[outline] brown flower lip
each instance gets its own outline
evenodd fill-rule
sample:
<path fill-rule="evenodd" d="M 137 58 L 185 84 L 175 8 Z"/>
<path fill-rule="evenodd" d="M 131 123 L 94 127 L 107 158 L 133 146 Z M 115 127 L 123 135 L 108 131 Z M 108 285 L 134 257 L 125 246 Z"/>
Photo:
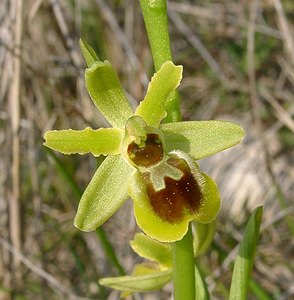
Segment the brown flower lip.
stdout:
<path fill-rule="evenodd" d="M 200 187 L 193 175 L 190 168 L 184 159 L 172 157 L 166 161 L 171 165 L 177 168 L 183 172 L 183 176 L 178 180 L 168 177 L 164 177 L 165 188 L 159 191 L 155 191 L 151 182 L 149 173 L 144 173 L 144 177 L 147 183 L 147 193 L 149 197 L 151 206 L 156 214 L 163 220 L 169 223 L 175 223 L 180 222 L 183 218 L 185 209 L 196 214 L 201 204 L 202 195 Z"/>

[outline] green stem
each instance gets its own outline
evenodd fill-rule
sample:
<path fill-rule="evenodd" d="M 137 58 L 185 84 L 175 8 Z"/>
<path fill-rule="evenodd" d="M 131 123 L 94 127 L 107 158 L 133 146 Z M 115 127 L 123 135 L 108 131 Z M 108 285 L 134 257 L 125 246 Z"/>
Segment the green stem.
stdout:
<path fill-rule="evenodd" d="M 171 52 L 169 35 L 168 28 L 167 11 L 167 7 L 166 0 L 140 0 L 141 9 L 142 11 L 146 29 L 150 45 L 155 68 L 156 71 L 158 71 L 164 62 L 172 60 L 172 56 Z M 176 122 L 181 120 L 178 93 L 174 91 L 170 96 L 166 104 L 167 116 L 164 121 L 167 122 Z"/>
<path fill-rule="evenodd" d="M 163 63 L 169 60 L 172 60 L 172 56 L 171 52 L 169 35 L 168 31 L 167 10 L 166 0 L 158 0 L 154 1 L 150 0 L 140 0 L 141 7 L 147 32 L 156 72 L 158 71 Z"/>
<path fill-rule="evenodd" d="M 193 237 L 192 233 L 191 224 L 190 225 L 187 234 L 183 238 L 183 239 L 173 244 L 173 269 L 174 291 L 174 300 L 180 300 L 184 299 L 187 300 L 195 300 L 195 279 L 194 264 L 193 241 Z"/>
<path fill-rule="evenodd" d="M 168 28 L 167 11 L 167 5 L 166 0 L 140 0 L 140 3 L 153 58 L 156 72 L 157 71 L 165 61 L 172 60 L 172 58 Z M 185 237 L 180 241 L 173 243 L 173 249 L 174 299 L 177 300 L 190 300 L 195 299 L 195 281 L 194 264 L 193 241 L 191 226 L 189 226 L 189 229 Z M 167 116 L 164 121 L 167 122 L 176 122 L 181 120 L 181 115 L 180 110 L 178 93 L 174 92 L 170 96 L 166 104 Z"/>

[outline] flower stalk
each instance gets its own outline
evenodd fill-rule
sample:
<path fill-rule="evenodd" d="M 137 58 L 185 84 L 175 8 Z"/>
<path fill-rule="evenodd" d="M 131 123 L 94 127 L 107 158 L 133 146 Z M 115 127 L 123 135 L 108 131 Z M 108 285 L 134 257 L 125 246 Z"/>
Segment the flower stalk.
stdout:
<path fill-rule="evenodd" d="M 155 68 L 156 71 L 158 71 L 164 62 L 172 60 L 172 56 L 168 29 L 167 8 L 167 4 L 166 0 L 140 0 L 140 4 L 142 12 L 150 46 Z M 177 91 L 174 91 L 170 96 L 166 104 L 167 115 L 163 122 L 176 122 L 181 120 L 181 115 L 180 110 L 179 99 Z"/>
<path fill-rule="evenodd" d="M 157 0 L 153 1 L 147 0 L 140 0 L 140 3 L 152 54 L 156 72 L 160 68 L 163 63 L 169 60 L 172 60 L 172 56 L 168 31 L 167 8 L 166 0 Z M 193 236 L 190 223 L 187 234 L 179 241 L 173 243 L 173 273 L 174 295 L 174 300 L 187 299 L 195 299 L 195 282 L 194 263 L 193 240 Z M 176 122 L 181 120 L 181 116 L 178 93 L 175 91 L 167 102 L 166 107 L 167 116 L 165 121 L 170 122 Z"/>
<path fill-rule="evenodd" d="M 194 264 L 193 241 L 193 235 L 192 233 L 191 222 L 187 233 L 182 240 L 175 242 L 172 247 L 173 249 L 173 275 L 174 295 L 174 299 L 177 300 L 183 299 L 188 300 L 195 300 L 195 277 Z"/>

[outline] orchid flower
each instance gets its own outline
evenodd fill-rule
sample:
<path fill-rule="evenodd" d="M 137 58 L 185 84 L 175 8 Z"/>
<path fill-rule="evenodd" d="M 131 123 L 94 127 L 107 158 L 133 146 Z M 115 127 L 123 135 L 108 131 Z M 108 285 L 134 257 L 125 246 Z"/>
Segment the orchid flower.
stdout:
<path fill-rule="evenodd" d="M 233 146 L 240 142 L 244 134 L 243 130 L 238 124 L 222 121 L 195 121 L 168 123 L 161 123 L 166 116 L 165 106 L 169 96 L 178 86 L 182 78 L 182 66 L 176 66 L 170 61 L 164 63 L 158 72 L 154 74 L 149 84 L 145 97 L 134 112 L 129 103 L 114 70 L 108 61 L 101 62 L 88 44 L 81 42 L 81 48 L 88 66 L 85 72 L 85 80 L 87 89 L 93 102 L 113 127 L 96 129 L 48 131 L 45 134 L 45 146 L 65 154 L 83 153 L 91 153 L 95 156 L 103 155 L 107 156 L 94 175 L 80 201 L 74 223 L 77 228 L 84 231 L 93 231 L 110 218 L 129 197 L 133 200 L 135 217 L 138 225 L 148 236 L 162 242 L 171 242 L 179 240 L 187 233 L 189 221 L 209 223 L 215 219 L 220 208 L 220 196 L 216 183 L 207 175 L 202 173 L 195 161 Z"/>

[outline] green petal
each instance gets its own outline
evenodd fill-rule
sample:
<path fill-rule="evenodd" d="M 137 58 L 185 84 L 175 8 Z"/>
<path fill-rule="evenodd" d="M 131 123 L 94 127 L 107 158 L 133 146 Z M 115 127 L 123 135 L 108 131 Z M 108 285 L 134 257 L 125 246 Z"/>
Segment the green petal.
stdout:
<path fill-rule="evenodd" d="M 132 116 L 133 112 L 128 102 L 124 92 L 117 76 L 111 65 L 108 61 L 101 62 L 97 61 L 91 65 L 91 67 L 86 69 L 85 74 L 85 78 L 86 86 L 91 97 L 94 103 L 97 107 L 102 113 L 110 124 L 114 127 L 124 128 L 124 125 L 128 118 Z"/>
<path fill-rule="evenodd" d="M 156 290 L 160 288 L 165 284 L 169 282 L 172 278 L 172 270 L 168 269 L 170 270 L 148 272 L 148 274 L 135 276 L 126 276 L 116 277 L 104 278 L 98 281 L 100 284 L 117 290 L 129 292 L 146 292 Z"/>
<path fill-rule="evenodd" d="M 105 155 L 114 155 L 120 153 L 120 145 L 122 141 L 123 137 L 123 131 L 119 129 L 115 128 L 103 128 L 96 130 L 89 128 L 82 130 L 72 130 L 72 129 L 56 131 L 47 131 L 44 136 L 45 140 L 44 145 L 52 149 L 60 152 L 64 154 L 83 154 L 91 152 L 94 156 Z"/>
<path fill-rule="evenodd" d="M 202 184 L 202 191 L 203 195 L 201 207 L 200 208 L 196 215 L 195 220 L 196 221 L 200 223 L 204 223 L 204 224 L 212 222 L 216 217 L 220 209 L 221 202 L 220 201 L 220 196 L 218 188 L 214 180 L 204 173 L 202 173 L 202 174 L 204 181 Z"/>
<path fill-rule="evenodd" d="M 123 160 L 120 155 L 115 156 L 108 156 L 100 166 L 94 175 L 91 181 L 85 191 L 80 201 L 77 213 L 74 221 L 74 225 L 81 230 L 86 231 L 90 231 L 94 230 L 102 224 L 113 215 L 128 197 L 127 190 L 128 180 L 134 169 Z"/>
<path fill-rule="evenodd" d="M 244 135 L 244 131 L 238 124 L 222 121 L 193 121 L 189 122 L 181 122 L 162 124 L 160 127 L 164 134 L 166 144 L 167 152 L 174 150 L 180 150 L 191 155 L 195 159 L 200 159 L 202 158 L 224 150 L 237 144 L 241 141 Z"/>
<path fill-rule="evenodd" d="M 146 187 L 144 182 L 139 172 L 135 172 L 129 182 L 130 182 L 128 192 L 134 203 L 134 212 L 136 220 L 138 225 L 146 235 L 150 236 L 152 238 L 162 242 L 173 242 L 181 239 L 186 233 L 188 229 L 188 224 L 194 217 L 190 214 L 184 214 L 184 216 L 179 223 L 170 223 L 163 220 L 155 213 L 150 204 L 148 196 L 146 192 Z"/>
<path fill-rule="evenodd" d="M 131 246 L 134 251 L 140 256 L 156 262 L 157 262 L 164 267 L 169 268 L 173 267 L 172 266 L 171 245 L 167 244 L 164 244 L 154 240 L 142 233 L 137 233 L 134 240 L 130 241 Z"/>
<path fill-rule="evenodd" d="M 182 66 L 176 66 L 170 61 L 164 63 L 157 73 L 155 73 L 150 82 L 147 90 L 147 94 L 136 110 L 135 114 L 141 116 L 146 122 L 150 126 L 158 127 L 162 119 L 166 116 L 165 103 L 170 93 L 176 89 L 180 82 L 182 77 Z"/>

